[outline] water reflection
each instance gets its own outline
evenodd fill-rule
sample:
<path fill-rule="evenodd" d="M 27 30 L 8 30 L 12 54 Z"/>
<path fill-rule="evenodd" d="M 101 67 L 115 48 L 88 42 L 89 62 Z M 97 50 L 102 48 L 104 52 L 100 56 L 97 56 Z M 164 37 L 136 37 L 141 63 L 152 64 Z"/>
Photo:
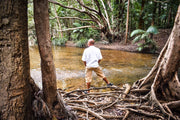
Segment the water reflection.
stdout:
<path fill-rule="evenodd" d="M 115 84 L 116 85 L 121 85 L 125 83 L 129 83 L 131 84 L 135 81 L 145 76 L 149 71 L 154 64 L 157 57 L 153 55 L 149 54 L 132 53 L 114 50 L 101 50 L 103 57 L 103 59 L 100 65 L 103 69 L 103 71 L 107 77 L 109 81 Z M 53 47 L 53 53 L 54 61 L 56 69 L 57 82 L 58 88 L 66 89 L 70 90 L 79 89 L 85 89 L 84 72 L 84 65 L 81 59 L 84 48 L 66 47 Z M 30 50 L 30 55 L 31 75 L 33 79 L 35 79 L 36 83 L 40 85 L 41 87 L 41 79 L 40 64 L 40 60 L 39 53 L 37 47 L 31 47 Z M 98 78 L 97 78 L 95 74 L 93 74 L 93 79 L 92 86 L 104 86 L 105 84 L 103 81 Z"/>

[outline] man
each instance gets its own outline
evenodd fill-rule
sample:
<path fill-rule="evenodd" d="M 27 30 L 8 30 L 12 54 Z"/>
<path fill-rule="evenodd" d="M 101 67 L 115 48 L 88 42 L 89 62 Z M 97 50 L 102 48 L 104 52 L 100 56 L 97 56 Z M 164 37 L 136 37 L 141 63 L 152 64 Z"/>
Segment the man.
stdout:
<path fill-rule="evenodd" d="M 101 62 L 102 57 L 100 49 L 94 46 L 95 41 L 93 39 L 89 39 L 88 42 L 88 48 L 85 49 L 83 53 L 82 60 L 83 61 L 85 66 L 86 66 L 85 73 L 85 78 L 87 86 L 87 90 L 88 88 L 89 90 L 92 79 L 92 71 L 93 71 L 106 82 L 107 86 L 111 86 L 114 84 L 110 83 L 109 82 L 103 73 L 100 67 L 99 66 L 100 60 Z"/>

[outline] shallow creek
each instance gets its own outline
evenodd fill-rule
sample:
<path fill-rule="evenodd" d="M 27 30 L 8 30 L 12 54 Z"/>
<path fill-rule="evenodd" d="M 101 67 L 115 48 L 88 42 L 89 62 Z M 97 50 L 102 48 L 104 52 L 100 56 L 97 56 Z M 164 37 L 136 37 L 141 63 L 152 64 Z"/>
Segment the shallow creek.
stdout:
<path fill-rule="evenodd" d="M 146 76 L 153 66 L 157 58 L 157 56 L 156 55 L 148 54 L 134 53 L 115 50 L 101 50 L 103 58 L 100 64 L 105 74 L 109 81 L 116 85 L 120 86 L 126 83 L 132 84 L 135 81 Z M 81 59 L 84 48 L 66 47 L 53 47 L 53 56 L 56 69 L 57 85 L 58 88 L 67 89 L 67 90 L 84 89 L 86 88 L 85 84 L 84 75 L 84 65 Z M 40 59 L 38 49 L 35 45 L 35 47 L 30 47 L 30 59 L 31 75 L 32 77 L 38 85 L 42 88 L 41 80 Z M 105 86 L 105 83 L 94 74 L 93 73 L 93 77 L 92 86 L 97 87 Z"/>

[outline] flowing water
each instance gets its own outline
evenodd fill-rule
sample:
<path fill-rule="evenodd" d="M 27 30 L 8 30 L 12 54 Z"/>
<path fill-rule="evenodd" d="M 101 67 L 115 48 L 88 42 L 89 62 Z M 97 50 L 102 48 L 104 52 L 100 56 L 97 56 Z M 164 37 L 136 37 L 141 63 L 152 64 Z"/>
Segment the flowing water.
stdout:
<path fill-rule="evenodd" d="M 122 84 L 127 83 L 131 84 L 135 81 L 146 76 L 151 69 L 155 63 L 157 56 L 150 54 L 133 53 L 115 50 L 101 50 L 103 58 L 100 64 L 102 68 L 104 73 L 110 82 L 111 82 L 116 85 L 121 86 Z M 84 48 L 66 47 L 53 47 L 53 56 L 56 69 L 57 84 L 58 88 L 70 90 L 81 89 L 85 89 L 86 87 L 84 78 L 85 74 L 84 73 L 84 65 L 81 59 Z M 31 75 L 32 77 L 38 85 L 42 88 L 41 80 L 40 59 L 38 49 L 37 47 L 30 47 L 30 59 Z M 94 72 L 93 77 L 92 86 L 97 87 L 105 86 L 106 85 L 104 81 L 98 78 Z"/>

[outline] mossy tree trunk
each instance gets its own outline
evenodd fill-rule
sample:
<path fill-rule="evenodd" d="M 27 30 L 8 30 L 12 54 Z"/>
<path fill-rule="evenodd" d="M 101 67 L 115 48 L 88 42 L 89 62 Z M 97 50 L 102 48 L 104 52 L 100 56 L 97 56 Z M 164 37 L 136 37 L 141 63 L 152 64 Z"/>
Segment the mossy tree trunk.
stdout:
<path fill-rule="evenodd" d="M 12 1 L 5 0 L 1 0 L 0 3 L 0 119 L 3 120 L 28 120 L 33 119 L 31 104 L 32 99 L 31 98 L 31 88 L 29 83 L 30 77 L 30 71 L 29 54 L 28 45 L 27 22 L 27 0 L 10 0 Z"/>

